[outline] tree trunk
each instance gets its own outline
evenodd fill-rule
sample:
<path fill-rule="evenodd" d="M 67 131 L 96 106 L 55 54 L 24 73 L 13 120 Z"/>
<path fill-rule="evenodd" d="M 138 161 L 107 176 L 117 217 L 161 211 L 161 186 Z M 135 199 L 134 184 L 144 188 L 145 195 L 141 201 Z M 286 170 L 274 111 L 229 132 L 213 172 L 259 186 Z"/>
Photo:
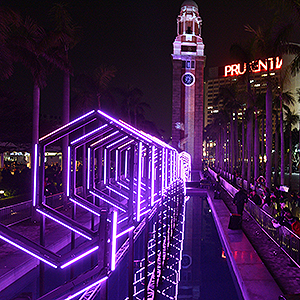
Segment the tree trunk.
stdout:
<path fill-rule="evenodd" d="M 271 179 L 272 159 L 272 109 L 272 93 L 270 83 L 268 83 L 266 95 L 266 187 L 268 187 L 271 191 Z"/>
<path fill-rule="evenodd" d="M 289 129 L 289 186 L 291 186 L 291 182 L 292 170 L 292 130 L 290 126 Z"/>
<path fill-rule="evenodd" d="M 283 121 L 283 116 L 282 103 L 282 99 L 280 99 L 281 104 L 280 113 L 280 131 L 281 149 L 281 157 L 280 174 L 280 185 L 284 185 L 284 171 L 285 167 L 284 160 L 284 153 L 285 155 L 284 148 L 284 138 Z"/>
<path fill-rule="evenodd" d="M 254 179 L 257 179 L 259 176 L 259 131 L 258 127 L 257 112 L 255 115 L 254 133 L 254 158 L 253 156 L 254 162 Z"/>
<path fill-rule="evenodd" d="M 70 122 L 70 75 L 66 72 L 64 73 L 63 92 L 63 102 L 62 121 L 63 125 L 64 125 Z M 64 196 L 63 203 L 64 201 L 64 206 L 66 209 L 66 205 L 67 197 L 66 199 L 67 191 L 67 179 L 68 161 L 67 159 L 68 155 L 68 151 L 69 137 L 65 136 L 62 141 L 62 181 Z"/>

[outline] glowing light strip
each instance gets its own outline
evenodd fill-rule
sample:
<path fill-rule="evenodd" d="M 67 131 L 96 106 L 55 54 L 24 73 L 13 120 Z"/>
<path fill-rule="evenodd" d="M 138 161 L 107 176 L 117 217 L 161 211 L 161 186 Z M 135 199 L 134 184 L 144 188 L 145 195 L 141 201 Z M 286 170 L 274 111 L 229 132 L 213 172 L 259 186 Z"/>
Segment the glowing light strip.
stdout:
<path fill-rule="evenodd" d="M 130 227 L 124 231 L 116 235 L 116 238 L 118 238 L 131 231 L 136 227 L 132 226 Z"/>
<path fill-rule="evenodd" d="M 125 212 L 127 211 L 117 205 L 104 198 L 97 194 L 91 191 L 90 192 L 91 194 L 97 197 L 105 202 L 106 202 L 120 210 L 124 212 Z"/>
<path fill-rule="evenodd" d="M 146 214 L 152 210 L 150 209 L 149 209 L 144 212 L 139 215 L 142 216 Z"/>
<path fill-rule="evenodd" d="M 56 222 L 69 229 L 84 237 L 89 240 L 93 240 L 90 237 L 84 234 L 72 227 L 55 218 L 44 212 L 39 209 L 37 209 L 38 212 L 42 214 Z"/>
<path fill-rule="evenodd" d="M 54 134 L 69 126 L 86 117 L 95 112 L 94 110 L 80 117 L 65 125 L 52 132 L 41 138 L 40 137 L 40 141 L 41 141 Z"/>
<path fill-rule="evenodd" d="M 71 198 L 69 198 L 69 200 L 80 206 L 85 209 L 98 216 L 100 216 L 100 214 L 89 208 L 80 202 L 75 200 Z"/>
<path fill-rule="evenodd" d="M 127 178 L 127 174 L 128 162 L 128 152 L 126 149 L 125 156 L 125 175 L 124 173 L 125 177 L 126 178 Z"/>
<path fill-rule="evenodd" d="M 105 124 L 101 126 L 82 136 L 71 142 L 71 146 L 72 145 L 85 138 L 103 129 L 109 125 L 107 124 Z"/>
<path fill-rule="evenodd" d="M 88 286 L 76 293 L 72 295 L 71 295 L 64 299 L 65 300 L 69 300 L 73 299 L 78 296 L 84 292 L 97 285 L 107 280 L 108 278 L 108 276 L 105 276 L 105 277 Z"/>
<path fill-rule="evenodd" d="M 111 148 L 115 145 L 124 140 L 128 138 L 127 136 L 124 137 L 114 142 L 107 146 L 107 149 Z"/>
<path fill-rule="evenodd" d="M 164 181 L 165 183 L 165 187 L 167 187 L 169 183 L 168 180 L 168 160 L 169 162 L 168 157 L 168 149 L 164 149 L 165 151 L 165 163 L 164 167 L 165 169 L 165 173 L 164 171 L 165 177 Z"/>
<path fill-rule="evenodd" d="M 112 245 L 111 262 L 111 270 L 114 271 L 116 266 L 116 248 L 117 230 L 117 211 L 113 211 L 113 216 L 112 233 Z"/>
<path fill-rule="evenodd" d="M 33 187 L 33 205 L 35 208 L 37 201 L 37 178 L 38 160 L 38 144 L 35 144 L 34 151 L 34 170 Z"/>
<path fill-rule="evenodd" d="M 106 188 L 110 190 L 124 198 L 124 199 L 129 200 L 129 197 L 128 197 L 124 195 L 120 192 L 116 191 L 116 190 L 109 186 L 106 186 Z"/>
<path fill-rule="evenodd" d="M 118 131 L 116 131 L 107 136 L 97 141 L 90 145 L 92 147 L 93 147 L 98 144 L 104 141 L 117 134 L 118 133 L 120 132 Z"/>
<path fill-rule="evenodd" d="M 133 127 L 121 120 L 119 120 L 119 121 L 115 119 L 103 112 L 99 110 L 98 109 L 98 113 L 109 119 L 118 125 L 124 128 L 137 135 L 141 138 L 147 141 L 147 142 L 151 142 L 151 141 L 148 137 L 144 135 L 139 131 Z"/>
<path fill-rule="evenodd" d="M 134 140 L 130 140 L 130 141 L 118 147 L 118 150 L 120 150 L 131 144 L 133 141 Z"/>
<path fill-rule="evenodd" d="M 137 189 L 137 222 L 141 221 L 140 220 L 140 214 L 141 196 L 141 187 L 142 169 L 142 142 L 139 142 L 138 155 L 138 172 Z"/>
<path fill-rule="evenodd" d="M 5 241 L 21 250 L 42 261 L 51 266 L 52 267 L 56 268 L 58 267 L 54 264 L 44 259 L 43 257 L 39 256 L 36 254 L 21 246 L 1 235 L 0 234 L 0 238 Z"/>
<path fill-rule="evenodd" d="M 68 266 L 79 260 L 84 257 L 97 250 L 98 250 L 99 246 L 97 246 L 93 248 L 80 255 L 77 257 L 62 265 L 60 268 L 63 269 Z"/>
<path fill-rule="evenodd" d="M 90 186 L 90 180 L 91 164 L 91 148 L 88 148 L 87 157 L 88 155 L 87 160 L 88 160 L 87 163 L 87 187 L 89 190 Z"/>
<path fill-rule="evenodd" d="M 119 162 L 118 155 L 119 157 L 119 152 L 120 151 L 116 150 L 115 166 L 115 181 L 117 181 L 118 177 Z"/>
<path fill-rule="evenodd" d="M 165 150 L 163 147 L 162 152 L 162 157 L 161 170 L 162 174 L 161 175 L 161 180 L 162 190 L 162 194 L 164 193 L 164 189 L 165 185 L 164 187 L 165 180 L 164 169 L 165 171 L 164 167 L 165 161 Z"/>
<path fill-rule="evenodd" d="M 118 224 L 120 224 L 128 219 L 128 217 L 123 218 L 122 220 L 118 221 Z"/>
<path fill-rule="evenodd" d="M 68 158 L 67 173 L 67 191 L 66 189 L 67 197 L 71 196 L 70 195 L 70 181 L 71 165 L 71 149 L 69 145 L 68 147 L 68 154 L 67 152 Z"/>
<path fill-rule="evenodd" d="M 123 184 L 118 181 L 117 180 L 117 184 L 118 184 L 122 187 L 128 190 L 129 190 L 129 187 Z"/>
<path fill-rule="evenodd" d="M 107 180 L 107 149 L 104 149 L 104 175 L 103 173 L 104 178 L 103 181 L 104 179 L 104 184 L 106 184 Z"/>

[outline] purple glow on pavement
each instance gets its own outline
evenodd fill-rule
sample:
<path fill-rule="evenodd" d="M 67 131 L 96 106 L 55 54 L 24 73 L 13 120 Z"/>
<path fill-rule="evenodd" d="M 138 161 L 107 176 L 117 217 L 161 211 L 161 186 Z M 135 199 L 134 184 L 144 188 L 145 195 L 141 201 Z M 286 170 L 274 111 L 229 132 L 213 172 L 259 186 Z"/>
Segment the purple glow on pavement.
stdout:
<path fill-rule="evenodd" d="M 37 209 L 38 212 L 42 214 L 56 222 L 69 229 L 72 231 L 73 231 L 89 240 L 93 240 L 90 237 L 84 234 L 72 227 L 66 224 L 50 215 L 44 212 L 39 209 Z"/>
<path fill-rule="evenodd" d="M 105 277 L 86 287 L 78 292 L 75 292 L 77 293 L 71 295 L 64 299 L 65 300 L 69 300 L 73 299 L 78 296 L 84 292 L 97 285 L 107 280 L 108 278 L 108 276 L 105 276 Z"/>
<path fill-rule="evenodd" d="M 125 212 L 127 211 L 117 205 L 113 203 L 101 196 L 91 191 L 90 192 L 91 194 L 97 197 L 103 201 L 106 202 L 111 205 L 124 212 Z"/>
<path fill-rule="evenodd" d="M 71 146 L 72 145 L 83 139 L 84 139 L 97 132 L 102 130 L 103 129 L 109 125 L 107 124 L 105 124 L 88 133 L 82 136 L 71 142 Z"/>
<path fill-rule="evenodd" d="M 139 142 L 138 153 L 138 171 L 137 188 L 137 212 L 136 210 L 137 216 L 137 222 L 141 221 L 140 220 L 140 214 L 141 196 L 141 187 L 142 169 L 142 142 Z"/>
<path fill-rule="evenodd" d="M 18 244 L 12 241 L 1 235 L 0 234 L 0 238 L 5 241 L 21 250 L 42 261 L 54 268 L 56 268 L 58 267 L 54 264 L 48 261 L 42 257 L 34 253 Z"/>
<path fill-rule="evenodd" d="M 117 194 L 127 200 L 130 198 L 124 195 L 120 192 L 109 186 L 106 186 L 106 188 Z"/>
<path fill-rule="evenodd" d="M 67 172 L 67 197 L 71 196 L 70 195 L 70 181 L 71 165 L 71 148 L 72 147 L 68 146 L 68 165 L 67 169 L 68 167 Z"/>
<path fill-rule="evenodd" d="M 61 266 L 60 268 L 63 269 L 68 266 L 79 260 L 84 257 L 97 250 L 98 250 L 99 246 L 97 246 L 93 248 L 78 256 L 66 263 Z"/>
<path fill-rule="evenodd" d="M 122 232 L 116 235 L 116 238 L 118 238 L 131 231 L 136 227 L 132 226 Z"/>
<path fill-rule="evenodd" d="M 33 206 L 35 207 L 37 203 L 37 178 L 38 160 L 38 144 L 35 144 L 34 151 L 34 169 L 33 186 Z"/>
<path fill-rule="evenodd" d="M 40 141 L 41 141 L 52 135 L 53 135 L 58 132 L 67 127 L 73 124 L 86 117 L 95 112 L 94 110 L 78 118 L 63 126 L 41 138 L 40 137 Z"/>
<path fill-rule="evenodd" d="M 112 233 L 112 242 L 111 259 L 111 270 L 114 271 L 116 266 L 116 248 L 117 230 L 117 211 L 113 211 L 113 216 Z"/>
<path fill-rule="evenodd" d="M 75 200 L 71 198 L 69 198 L 70 201 L 89 211 L 94 214 L 98 216 L 100 216 L 100 214 L 89 208 L 83 204 L 79 201 Z"/>
<path fill-rule="evenodd" d="M 103 138 L 97 141 L 90 145 L 91 148 L 92 146 L 92 148 L 96 145 L 104 141 L 117 134 L 118 133 L 120 132 L 118 131 L 116 131 Z"/>

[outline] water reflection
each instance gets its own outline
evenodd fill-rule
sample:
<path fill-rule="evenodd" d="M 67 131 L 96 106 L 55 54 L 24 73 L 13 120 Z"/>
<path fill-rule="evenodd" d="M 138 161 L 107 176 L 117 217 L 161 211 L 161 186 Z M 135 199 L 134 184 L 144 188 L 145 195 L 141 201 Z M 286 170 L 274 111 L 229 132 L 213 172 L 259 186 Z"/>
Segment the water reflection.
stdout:
<path fill-rule="evenodd" d="M 231 268 L 228 264 L 225 253 L 223 249 L 214 223 L 212 214 L 208 203 L 205 198 L 198 196 L 192 196 L 187 204 L 185 232 L 184 247 L 178 299 L 184 300 L 188 299 L 215 300 L 236 300 L 243 299 Z"/>

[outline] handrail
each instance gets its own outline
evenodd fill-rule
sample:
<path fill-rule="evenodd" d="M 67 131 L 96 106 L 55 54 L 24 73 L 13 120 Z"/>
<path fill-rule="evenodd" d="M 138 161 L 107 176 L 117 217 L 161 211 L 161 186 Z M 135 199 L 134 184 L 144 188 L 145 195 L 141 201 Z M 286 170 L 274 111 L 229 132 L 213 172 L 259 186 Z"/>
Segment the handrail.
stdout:
<path fill-rule="evenodd" d="M 261 228 L 269 237 L 273 242 L 277 244 L 296 265 L 300 268 L 300 237 L 296 234 L 284 226 L 281 226 L 277 228 L 274 227 L 273 224 L 274 217 L 270 215 L 249 199 L 245 206 L 245 210 L 248 212 Z M 229 193 L 233 197 L 238 190 L 229 183 L 223 178 L 221 177 L 220 183 Z M 217 175 L 216 172 L 209 168 L 208 169 L 209 172 L 215 179 Z"/>

